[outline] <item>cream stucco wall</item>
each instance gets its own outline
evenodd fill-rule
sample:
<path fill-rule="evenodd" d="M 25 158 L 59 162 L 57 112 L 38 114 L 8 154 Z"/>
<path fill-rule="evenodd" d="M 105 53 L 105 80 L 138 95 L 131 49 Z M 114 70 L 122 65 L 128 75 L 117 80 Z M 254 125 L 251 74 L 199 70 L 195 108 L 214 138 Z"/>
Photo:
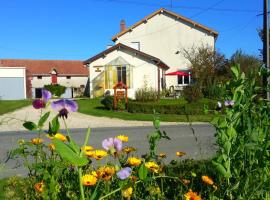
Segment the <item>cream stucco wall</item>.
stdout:
<path fill-rule="evenodd" d="M 177 51 L 181 51 L 181 49 L 188 49 L 192 47 L 201 46 L 209 46 L 214 48 L 215 42 L 213 35 L 197 27 L 175 18 L 163 13 L 157 15 L 123 35 L 119 37 L 116 43 L 122 43 L 130 47 L 132 42 L 140 42 L 140 50 L 151 55 L 161 59 L 161 60 L 167 64 L 170 68 L 167 72 L 170 72 L 180 70 L 184 70 L 189 68 L 190 64 L 180 53 L 176 54 Z M 177 81 L 177 76 L 167 76 L 166 78 L 167 86 L 172 85 L 176 85 Z"/>
<path fill-rule="evenodd" d="M 82 85 L 86 86 L 88 78 L 89 77 L 80 77 L 74 76 L 70 78 L 72 79 L 67 79 L 65 75 L 64 77 L 58 76 L 57 79 L 57 83 L 66 87 L 72 87 L 76 88 L 81 86 Z M 47 84 L 51 84 L 51 77 L 49 76 L 42 76 L 42 79 L 38 79 L 35 75 L 32 80 L 32 87 L 35 88 L 40 88 Z"/>
<path fill-rule="evenodd" d="M 104 67 L 100 67 L 101 72 L 96 72 L 96 68 L 93 66 L 104 66 L 106 65 L 115 59 L 119 57 L 121 57 L 129 63 L 132 67 L 132 74 L 133 74 L 130 81 L 132 82 L 132 88 L 128 88 L 128 96 L 131 98 L 135 98 L 135 91 L 139 88 L 145 87 L 144 86 L 145 79 L 148 85 L 156 89 L 158 89 L 158 69 L 156 65 L 137 56 L 124 50 L 115 50 L 104 57 L 100 58 L 93 62 L 89 64 L 90 90 L 90 96 L 93 97 L 93 80 L 102 73 L 105 71 Z M 112 95 L 113 93 L 113 89 L 111 88 L 104 88 L 105 91 L 110 90 Z M 104 87 L 106 87 L 105 85 L 104 83 Z"/>

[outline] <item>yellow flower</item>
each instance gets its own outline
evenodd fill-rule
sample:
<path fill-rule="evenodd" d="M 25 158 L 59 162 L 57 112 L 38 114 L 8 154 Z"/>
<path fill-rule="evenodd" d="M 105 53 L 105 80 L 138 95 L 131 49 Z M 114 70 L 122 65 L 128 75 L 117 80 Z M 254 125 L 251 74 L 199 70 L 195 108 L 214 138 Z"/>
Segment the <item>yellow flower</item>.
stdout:
<path fill-rule="evenodd" d="M 177 153 L 176 151 L 176 156 L 181 157 L 187 154 L 184 152 L 178 151 Z"/>
<path fill-rule="evenodd" d="M 109 154 L 105 151 L 103 150 L 95 150 L 93 153 L 92 157 L 96 159 L 96 160 L 100 160 Z"/>
<path fill-rule="evenodd" d="M 81 147 L 81 149 L 85 154 L 90 151 L 93 151 L 95 149 L 91 146 L 85 146 Z"/>
<path fill-rule="evenodd" d="M 130 187 L 128 188 L 127 188 L 123 190 L 122 191 L 122 196 L 126 198 L 130 199 L 131 195 L 132 195 L 133 189 L 134 188 Z"/>
<path fill-rule="evenodd" d="M 53 144 L 49 144 L 48 147 L 51 151 L 54 151 L 55 149 L 55 145 Z"/>
<path fill-rule="evenodd" d="M 40 182 L 35 184 L 34 187 L 36 191 L 42 193 L 44 190 L 45 186 L 43 181 Z"/>
<path fill-rule="evenodd" d="M 56 133 L 55 135 L 51 135 L 47 134 L 47 137 L 50 139 L 54 139 L 55 138 L 61 140 L 63 142 L 67 141 L 67 137 L 64 135 L 60 133 Z"/>
<path fill-rule="evenodd" d="M 215 185 L 213 185 L 214 190 L 217 190 L 219 188 Z"/>
<path fill-rule="evenodd" d="M 200 196 L 201 195 L 199 195 L 195 192 L 193 192 L 190 188 L 189 192 L 188 192 L 183 196 L 185 196 L 185 200 L 202 200 Z"/>
<path fill-rule="evenodd" d="M 141 159 L 140 159 L 136 157 L 129 157 L 127 162 L 128 162 L 129 165 L 134 166 L 139 166 L 141 163 L 142 162 Z"/>
<path fill-rule="evenodd" d="M 67 141 L 67 137 L 64 135 L 60 133 L 56 133 L 54 136 L 54 138 L 61 140 L 63 142 Z"/>
<path fill-rule="evenodd" d="M 164 153 L 160 153 L 159 156 L 161 158 L 166 158 L 166 154 Z"/>
<path fill-rule="evenodd" d="M 212 185 L 214 184 L 214 182 L 210 177 L 206 176 L 202 176 L 202 181 L 207 184 Z"/>
<path fill-rule="evenodd" d="M 104 167 L 100 167 L 96 172 L 99 179 L 100 178 L 106 181 L 110 180 L 111 178 L 115 173 L 115 169 L 114 167 L 106 166 L 102 166 Z"/>
<path fill-rule="evenodd" d="M 86 186 L 91 186 L 95 185 L 97 181 L 97 177 L 91 174 L 87 174 L 83 176 L 82 179 L 82 184 Z"/>
<path fill-rule="evenodd" d="M 117 138 L 123 142 L 128 142 L 128 138 L 129 140 L 128 136 L 124 135 L 119 135 L 115 138 Z"/>
<path fill-rule="evenodd" d="M 96 151 L 88 151 L 83 153 L 85 154 L 85 155 L 89 157 L 94 158 L 95 152 Z"/>
<path fill-rule="evenodd" d="M 190 182 L 190 180 L 186 179 L 181 179 L 181 181 L 184 185 L 188 185 Z"/>
<path fill-rule="evenodd" d="M 136 148 L 132 147 L 125 147 L 123 148 L 123 152 L 124 152 L 128 154 L 134 151 L 136 151 Z"/>
<path fill-rule="evenodd" d="M 43 139 L 39 138 L 32 138 L 31 141 L 32 144 L 37 145 L 42 143 L 43 141 Z"/>
<path fill-rule="evenodd" d="M 150 162 L 145 163 L 145 167 L 151 171 L 157 173 L 159 172 L 159 166 L 154 162 L 150 161 Z"/>

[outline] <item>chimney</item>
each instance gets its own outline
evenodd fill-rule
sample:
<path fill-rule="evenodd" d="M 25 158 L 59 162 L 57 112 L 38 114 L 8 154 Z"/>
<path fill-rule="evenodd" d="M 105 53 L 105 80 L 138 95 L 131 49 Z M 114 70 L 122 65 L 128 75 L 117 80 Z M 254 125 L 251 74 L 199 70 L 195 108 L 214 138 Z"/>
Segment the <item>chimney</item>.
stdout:
<path fill-rule="evenodd" d="M 125 30 L 126 29 L 126 25 L 125 20 L 121 20 L 120 23 L 120 30 L 121 32 Z"/>

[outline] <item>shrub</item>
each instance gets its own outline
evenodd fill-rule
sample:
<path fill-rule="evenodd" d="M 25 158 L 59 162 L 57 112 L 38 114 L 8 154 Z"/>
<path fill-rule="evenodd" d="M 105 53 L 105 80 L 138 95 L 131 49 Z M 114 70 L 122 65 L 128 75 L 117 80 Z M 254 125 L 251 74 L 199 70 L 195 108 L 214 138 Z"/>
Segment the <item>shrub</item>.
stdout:
<path fill-rule="evenodd" d="M 142 102 L 130 101 L 129 104 L 128 108 L 128 112 L 135 113 L 147 113 L 151 114 L 155 109 L 155 112 L 162 114 L 176 114 L 183 115 L 187 114 L 191 115 L 200 114 L 204 114 L 204 105 L 208 105 L 209 110 L 214 110 L 216 107 L 216 101 L 209 101 L 209 100 L 205 102 L 201 101 L 194 103 L 187 104 L 185 103 L 177 103 L 177 102 L 170 104 L 171 103 L 166 104 L 162 104 L 157 102 L 153 103 L 154 102 Z"/>
<path fill-rule="evenodd" d="M 52 93 L 52 95 L 59 97 L 65 93 L 66 89 L 66 87 L 58 84 L 52 84 L 48 85 L 44 85 L 44 88 Z"/>
<path fill-rule="evenodd" d="M 200 86 L 197 84 L 193 84 L 195 85 L 190 85 L 185 87 L 182 92 L 184 99 L 188 101 L 189 103 L 198 101 L 198 100 L 202 98 L 203 96 Z"/>
<path fill-rule="evenodd" d="M 146 102 L 153 101 L 157 101 L 158 99 L 158 91 L 153 88 L 144 87 L 144 88 L 137 89 L 135 93 L 135 98 L 137 101 Z"/>
<path fill-rule="evenodd" d="M 101 100 L 101 104 L 103 104 L 106 109 L 111 110 L 113 109 L 113 106 L 114 96 L 106 96 Z"/>
<path fill-rule="evenodd" d="M 224 91 L 220 84 L 214 84 L 203 88 L 202 91 L 204 97 L 207 98 L 216 99 L 220 99 L 220 97 L 224 96 Z"/>

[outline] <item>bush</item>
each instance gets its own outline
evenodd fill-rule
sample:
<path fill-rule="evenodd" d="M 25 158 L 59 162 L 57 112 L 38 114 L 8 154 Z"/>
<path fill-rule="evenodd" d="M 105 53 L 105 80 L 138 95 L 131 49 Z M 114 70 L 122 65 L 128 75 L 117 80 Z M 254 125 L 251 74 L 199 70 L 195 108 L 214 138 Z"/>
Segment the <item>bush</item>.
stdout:
<path fill-rule="evenodd" d="M 224 91 L 222 87 L 220 86 L 222 85 L 212 84 L 214 85 L 210 85 L 202 89 L 203 96 L 206 98 L 216 99 L 220 99 L 221 96 L 224 96 Z"/>
<path fill-rule="evenodd" d="M 176 114 L 183 115 L 187 114 L 191 115 L 200 114 L 204 114 L 204 105 L 208 105 L 209 110 L 214 110 L 216 107 L 216 101 L 207 101 L 205 102 L 201 101 L 194 103 L 189 104 L 183 103 L 164 104 L 149 102 L 142 102 L 131 101 L 129 104 L 128 108 L 128 112 L 135 113 L 147 113 L 151 114 L 155 109 L 155 112 L 162 114 Z"/>
<path fill-rule="evenodd" d="M 184 99 L 188 101 L 189 103 L 198 101 L 200 99 L 203 97 L 203 94 L 200 87 L 198 86 L 200 85 L 195 84 L 194 85 L 190 85 L 185 87 L 182 92 Z"/>
<path fill-rule="evenodd" d="M 144 87 L 144 88 L 137 89 L 135 93 L 135 99 L 138 101 L 145 102 L 154 101 L 154 102 L 158 100 L 158 91 L 153 88 Z"/>
<path fill-rule="evenodd" d="M 66 87 L 58 84 L 52 84 L 48 85 L 44 85 L 44 89 L 45 89 L 51 92 L 52 94 L 53 95 L 59 97 L 65 93 L 66 89 Z"/>
<path fill-rule="evenodd" d="M 113 108 L 113 106 L 114 96 L 105 96 L 101 101 L 101 105 L 102 103 L 107 110 L 112 110 Z"/>

